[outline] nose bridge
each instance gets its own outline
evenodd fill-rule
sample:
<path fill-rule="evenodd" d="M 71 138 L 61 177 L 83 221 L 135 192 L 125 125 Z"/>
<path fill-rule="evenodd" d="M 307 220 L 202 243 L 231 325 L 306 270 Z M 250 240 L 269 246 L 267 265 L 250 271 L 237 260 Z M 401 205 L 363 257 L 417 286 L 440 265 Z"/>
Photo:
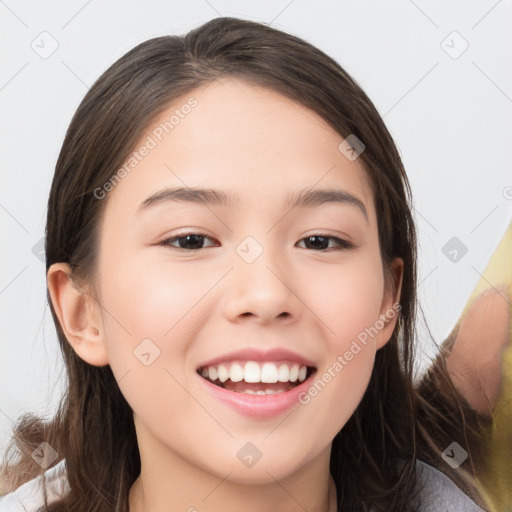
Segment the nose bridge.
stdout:
<path fill-rule="evenodd" d="M 236 246 L 233 264 L 232 297 L 230 310 L 232 314 L 240 315 L 249 313 L 269 319 L 273 318 L 285 312 L 290 313 L 293 295 L 288 282 L 290 273 L 286 271 L 287 265 L 283 255 L 282 247 L 274 246 L 275 241 L 273 237 L 263 231 L 263 234 L 248 235 Z"/>
<path fill-rule="evenodd" d="M 273 246 L 274 242 L 273 237 L 266 234 L 260 235 L 247 235 L 235 248 L 236 257 L 235 262 L 236 273 L 239 275 L 240 280 L 248 279 L 252 285 L 259 283 L 265 286 L 271 286 L 276 281 L 282 284 L 275 274 L 280 274 L 283 267 L 284 254 L 281 247 Z"/>
<path fill-rule="evenodd" d="M 267 265 L 272 268 L 276 268 L 280 266 L 282 259 L 282 244 L 280 248 L 278 245 L 283 243 L 283 236 L 278 236 L 279 226 L 275 221 L 275 213 L 272 208 L 264 209 L 256 203 L 254 195 L 249 201 L 245 203 L 246 209 L 235 224 L 235 232 L 243 237 L 235 246 L 236 260 L 237 266 L 247 265 L 248 267 L 257 266 L 259 271 L 264 269 L 269 272 Z"/>

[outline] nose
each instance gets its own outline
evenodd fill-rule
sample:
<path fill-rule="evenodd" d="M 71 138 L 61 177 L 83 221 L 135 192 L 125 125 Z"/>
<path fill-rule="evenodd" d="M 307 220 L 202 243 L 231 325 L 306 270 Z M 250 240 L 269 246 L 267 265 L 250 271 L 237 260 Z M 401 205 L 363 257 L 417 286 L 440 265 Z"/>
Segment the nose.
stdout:
<path fill-rule="evenodd" d="M 225 313 L 228 319 L 234 322 L 247 317 L 258 323 L 266 324 L 276 321 L 289 323 L 297 320 L 299 315 L 301 303 L 297 296 L 293 286 L 293 272 L 291 268 L 286 269 L 286 263 L 280 254 L 267 248 L 262 248 L 259 255 L 252 261 L 241 251 L 234 256 L 233 263 L 233 269 L 226 284 L 225 295 Z M 255 251 L 254 245 L 250 250 Z"/>

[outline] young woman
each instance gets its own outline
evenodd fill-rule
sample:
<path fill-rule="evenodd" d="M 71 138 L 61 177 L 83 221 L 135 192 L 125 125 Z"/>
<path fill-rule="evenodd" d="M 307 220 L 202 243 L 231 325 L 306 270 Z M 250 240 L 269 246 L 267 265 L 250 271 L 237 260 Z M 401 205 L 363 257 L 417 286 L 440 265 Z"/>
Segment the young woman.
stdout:
<path fill-rule="evenodd" d="M 58 161 L 49 198 L 46 237 L 48 297 L 67 371 L 68 387 L 57 415 L 49 424 L 30 416 L 19 423 L 15 438 L 23 458 L 3 473 L 13 493 L 0 501 L 0 510 L 15 510 L 16 504 L 32 511 L 46 503 L 44 510 L 159 512 L 183 510 L 377 511 L 484 510 L 484 504 L 473 482 L 471 451 L 466 441 L 476 434 L 466 426 L 463 410 L 472 411 L 450 386 L 457 406 L 442 417 L 414 387 L 413 380 L 416 303 L 416 238 L 409 185 L 398 151 L 376 108 L 353 79 L 332 59 L 305 41 L 262 24 L 233 18 L 216 18 L 183 36 L 159 37 L 140 44 L 112 65 L 89 90 L 69 126 Z M 457 426 L 463 437 L 458 444 L 469 456 L 453 471 L 444 461 L 446 423 Z"/>

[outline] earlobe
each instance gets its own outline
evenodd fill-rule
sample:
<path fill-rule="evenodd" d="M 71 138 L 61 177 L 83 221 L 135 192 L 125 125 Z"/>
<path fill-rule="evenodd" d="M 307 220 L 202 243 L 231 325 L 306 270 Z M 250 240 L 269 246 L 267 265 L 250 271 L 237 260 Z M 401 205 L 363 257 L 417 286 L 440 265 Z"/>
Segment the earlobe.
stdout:
<path fill-rule="evenodd" d="M 72 272 L 68 263 L 55 263 L 48 269 L 47 278 L 47 284 L 52 304 L 64 335 L 79 357 L 93 366 L 105 366 L 109 363 L 100 312 L 100 306 L 90 293 L 77 285 L 72 279 Z"/>
<path fill-rule="evenodd" d="M 376 341 L 376 350 L 382 348 L 390 339 L 396 326 L 401 307 L 399 303 L 401 295 L 401 291 L 403 278 L 403 260 L 400 258 L 395 258 L 391 265 L 391 280 L 386 281 L 386 287 L 381 307 L 380 316 L 380 321 L 378 321 L 379 332 Z"/>

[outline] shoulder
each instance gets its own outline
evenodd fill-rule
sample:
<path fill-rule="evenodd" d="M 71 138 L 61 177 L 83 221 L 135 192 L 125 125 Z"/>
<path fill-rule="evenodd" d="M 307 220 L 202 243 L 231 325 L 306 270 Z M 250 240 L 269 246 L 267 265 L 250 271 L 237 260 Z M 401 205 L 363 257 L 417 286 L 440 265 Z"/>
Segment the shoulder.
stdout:
<path fill-rule="evenodd" d="M 417 487 L 419 503 L 418 512 L 428 512 L 434 510 L 440 510 L 448 512 L 484 512 L 482 508 L 480 507 L 463 492 L 453 481 L 440 471 L 426 463 L 417 459 L 416 463 L 417 473 Z"/>
<path fill-rule="evenodd" d="M 0 497 L 0 512 L 36 512 L 44 505 L 43 484 L 43 476 L 38 476 L 22 485 L 12 492 Z M 70 490 L 66 475 L 66 469 L 65 460 L 62 460 L 55 466 L 47 470 L 44 474 L 47 482 L 48 504 L 52 503 L 59 499 Z"/>
<path fill-rule="evenodd" d="M 418 460 L 416 464 L 417 472 L 417 486 L 418 512 L 428 512 L 434 510 L 442 510 L 448 512 L 485 512 L 457 487 L 455 483 L 440 471 L 422 461 Z M 42 476 L 38 476 L 22 485 L 14 491 L 0 498 L 0 512 L 37 512 L 44 504 L 42 484 Z M 45 472 L 48 488 L 48 504 L 52 503 L 60 498 L 70 490 L 66 475 L 65 459 Z"/>

